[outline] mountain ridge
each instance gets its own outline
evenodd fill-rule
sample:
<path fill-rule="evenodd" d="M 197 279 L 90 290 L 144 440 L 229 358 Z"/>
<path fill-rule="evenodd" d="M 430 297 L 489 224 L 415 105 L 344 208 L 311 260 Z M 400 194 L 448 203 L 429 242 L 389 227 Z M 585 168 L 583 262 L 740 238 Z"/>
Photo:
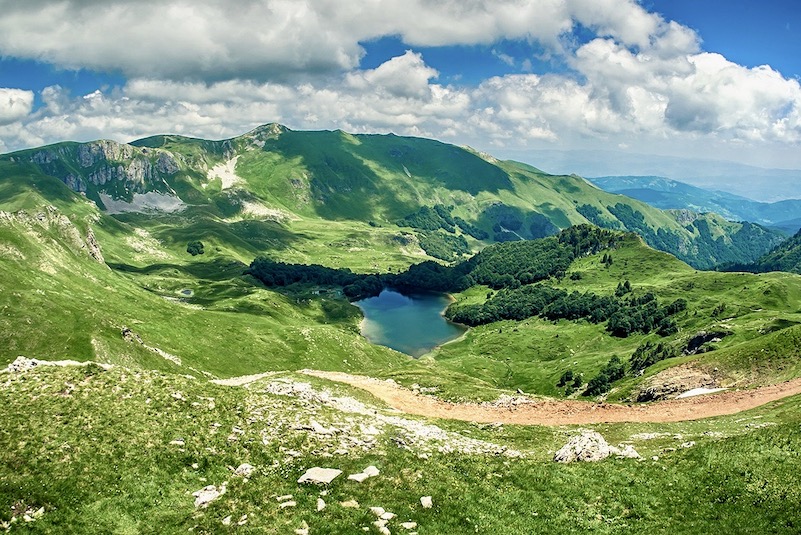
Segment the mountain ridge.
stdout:
<path fill-rule="evenodd" d="M 104 208 L 110 199 L 136 205 L 137 195 L 162 195 L 177 198 L 188 215 L 202 211 L 211 217 L 226 218 L 282 213 L 295 217 L 403 228 L 399 221 L 424 206 L 451 206 L 450 215 L 465 222 L 467 228 L 424 229 L 412 228 L 411 233 L 430 253 L 451 260 L 488 242 L 537 238 L 572 225 L 589 222 L 608 228 L 640 232 L 651 245 L 668 251 L 702 269 L 721 262 L 750 262 L 779 242 L 778 236 L 755 225 L 728 222 L 714 215 L 685 216 L 656 210 L 643 203 L 602 192 L 577 175 L 548 175 L 527 164 L 499 160 L 469 149 L 423 138 L 404 137 L 391 134 L 350 134 L 340 131 L 295 131 L 271 122 L 236 137 L 214 141 L 176 135 L 155 135 L 124 144 L 102 140 L 84 143 L 67 142 L 0 155 L 0 161 L 17 167 L 16 171 L 46 177 L 51 175 Z M 229 163 L 230 181 L 211 176 L 210 169 Z M 465 229 L 474 228 L 484 238 L 470 237 Z M 157 200 L 143 205 L 158 208 Z"/>

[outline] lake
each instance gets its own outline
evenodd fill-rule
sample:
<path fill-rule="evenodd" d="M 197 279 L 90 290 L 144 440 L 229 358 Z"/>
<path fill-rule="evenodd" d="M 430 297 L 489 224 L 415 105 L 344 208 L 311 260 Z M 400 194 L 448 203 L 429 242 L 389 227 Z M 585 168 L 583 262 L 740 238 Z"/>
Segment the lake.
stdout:
<path fill-rule="evenodd" d="M 418 294 L 409 296 L 390 290 L 383 290 L 379 296 L 358 301 L 353 303 L 362 310 L 365 318 L 362 324 L 362 335 L 374 344 L 383 345 L 418 358 L 435 347 L 458 337 L 465 332 L 466 328 L 448 321 L 441 315 L 450 303 L 448 296 L 440 294 Z"/>

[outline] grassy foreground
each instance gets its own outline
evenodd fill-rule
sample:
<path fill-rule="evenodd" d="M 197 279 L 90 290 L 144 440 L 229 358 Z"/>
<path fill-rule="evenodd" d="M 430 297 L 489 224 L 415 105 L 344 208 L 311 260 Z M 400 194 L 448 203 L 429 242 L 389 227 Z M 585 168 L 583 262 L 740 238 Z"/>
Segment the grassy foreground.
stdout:
<path fill-rule="evenodd" d="M 801 398 L 792 398 L 736 416 L 668 425 L 627 424 L 594 426 L 612 443 L 632 443 L 645 460 L 606 460 L 598 463 L 563 465 L 551 462 L 552 452 L 566 442 L 574 429 L 480 425 L 447 421 L 437 423 L 445 434 L 429 441 L 410 431 L 425 421 L 392 415 L 362 394 L 318 379 L 278 374 L 244 388 L 222 386 L 181 376 L 116 367 L 108 371 L 93 365 L 86 367 L 41 367 L 22 374 L 0 374 L 0 525 L 12 533 L 291 533 L 307 528 L 309 533 L 378 533 L 370 507 L 381 507 L 398 515 L 387 524 L 392 533 L 408 532 L 399 523 L 417 522 L 417 533 L 708 533 L 716 531 L 743 533 L 797 533 L 801 527 L 801 492 L 796 483 L 801 464 Z M 311 466 L 337 467 L 345 473 L 327 486 L 301 485 L 295 482 Z M 459 452 L 463 438 L 520 450 L 524 457 Z M 227 481 L 226 492 L 206 507 L 195 507 L 192 493 L 210 484 L 219 487 Z M 374 464 L 382 473 L 359 484 L 345 477 Z M 335 406 L 301 394 L 310 390 L 348 401 Z M 235 476 L 232 469 L 247 462 L 255 467 L 249 479 Z M 301 381 L 312 384 L 308 389 L 275 390 Z M 431 495 L 434 507 L 425 510 L 419 500 Z M 314 433 L 312 421 L 335 434 Z M 352 499 L 359 503 L 355 508 L 340 505 Z M 319 512 L 318 498 L 327 504 Z"/>

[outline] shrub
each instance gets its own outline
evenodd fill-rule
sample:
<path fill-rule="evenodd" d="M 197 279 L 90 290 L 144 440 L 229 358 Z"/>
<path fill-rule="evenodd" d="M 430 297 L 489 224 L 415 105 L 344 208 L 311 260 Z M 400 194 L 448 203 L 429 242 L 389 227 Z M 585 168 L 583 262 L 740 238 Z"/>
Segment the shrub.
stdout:
<path fill-rule="evenodd" d="M 188 243 L 187 246 L 186 251 L 193 256 L 200 255 L 204 254 L 204 244 L 200 241 L 196 240 Z"/>

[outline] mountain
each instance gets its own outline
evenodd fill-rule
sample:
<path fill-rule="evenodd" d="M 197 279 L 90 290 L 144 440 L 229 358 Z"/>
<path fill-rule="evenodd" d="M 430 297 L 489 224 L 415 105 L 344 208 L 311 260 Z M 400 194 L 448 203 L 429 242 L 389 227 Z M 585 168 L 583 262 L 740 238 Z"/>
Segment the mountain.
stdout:
<path fill-rule="evenodd" d="M 642 201 L 661 209 L 687 209 L 699 212 L 715 212 L 730 220 L 737 221 L 748 221 L 794 234 L 801 224 L 801 200 L 791 199 L 769 203 L 756 201 L 721 191 L 711 191 L 667 178 L 651 176 L 608 176 L 588 179 L 594 184 L 606 191 L 622 194 Z"/>
<path fill-rule="evenodd" d="M 581 150 L 562 151 L 558 150 L 531 150 L 527 151 L 504 151 L 504 157 L 536 162 L 539 168 L 552 173 L 577 173 L 583 176 L 664 176 L 712 191 L 724 190 L 730 193 L 762 202 L 772 202 L 798 198 L 801 190 L 801 169 L 774 169 L 742 164 L 727 160 L 678 157 L 653 154 L 641 154 L 625 151 Z"/>
<path fill-rule="evenodd" d="M 220 240 L 219 246 L 237 250 L 242 259 L 264 248 L 264 233 L 257 240 L 245 227 L 270 223 L 270 237 L 289 259 L 308 254 L 296 232 L 282 232 L 293 227 L 348 235 L 355 227 L 371 231 L 365 241 L 377 250 L 389 250 L 400 259 L 406 251 L 423 249 L 428 255 L 451 261 L 490 242 L 542 237 L 572 225 L 589 222 L 607 228 L 639 232 L 650 245 L 671 253 L 700 269 L 726 262 L 750 262 L 781 241 L 779 235 L 754 224 L 729 222 L 713 214 L 700 214 L 686 210 L 663 211 L 627 197 L 605 193 L 576 175 L 553 176 L 519 162 L 497 160 L 472 150 L 431 140 L 390 135 L 354 135 L 339 131 L 299 132 L 271 123 L 229 140 L 211 141 L 172 135 L 153 136 L 126 145 L 109 141 L 62 143 L 0 156 L 0 176 L 26 176 L 28 181 L 46 182 L 54 178 L 93 201 L 108 214 L 121 214 L 120 220 L 139 220 L 145 214 L 183 219 L 181 234 Z M 234 232 L 238 240 L 221 237 Z"/>
<path fill-rule="evenodd" d="M 271 125 L 223 142 L 161 135 L 126 145 L 111 142 L 65 143 L 0 156 L 0 530 L 70 533 L 214 533 L 239 529 L 270 533 L 428 532 L 433 533 L 535 533 L 685 531 L 688 517 L 699 532 L 750 526 L 756 532 L 795 533 L 801 420 L 798 380 L 801 370 L 801 276 L 782 272 L 760 274 L 701 271 L 646 244 L 645 239 L 713 258 L 732 256 L 726 245 L 747 236 L 761 247 L 774 235 L 755 225 L 742 225 L 688 211 L 662 211 L 623 196 L 603 192 L 577 176 L 559 176 L 430 140 L 327 132 L 303 133 Z M 347 298 L 352 286 L 374 282 L 451 290 L 449 314 L 472 324 L 464 335 L 417 359 L 368 342 L 360 333 L 362 314 Z M 554 452 L 589 435 L 588 427 L 646 460 L 616 459 L 570 467 L 554 461 Z M 720 396 L 642 405 L 636 401 L 671 398 L 696 388 L 730 389 Z M 302 481 L 313 467 L 339 475 L 323 487 Z M 544 415 L 535 421 L 521 418 L 531 409 Z M 432 260 L 433 253 L 455 259 L 448 264 Z M 588 219 L 617 230 L 593 228 Z"/>
<path fill-rule="evenodd" d="M 801 274 L 801 229 L 795 235 L 789 238 L 778 246 L 752 263 L 744 264 L 734 264 L 721 266 L 720 269 L 728 271 L 748 271 L 758 273 L 764 273 L 774 271 L 780 271 Z"/>

